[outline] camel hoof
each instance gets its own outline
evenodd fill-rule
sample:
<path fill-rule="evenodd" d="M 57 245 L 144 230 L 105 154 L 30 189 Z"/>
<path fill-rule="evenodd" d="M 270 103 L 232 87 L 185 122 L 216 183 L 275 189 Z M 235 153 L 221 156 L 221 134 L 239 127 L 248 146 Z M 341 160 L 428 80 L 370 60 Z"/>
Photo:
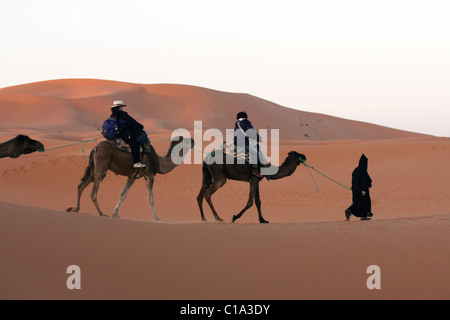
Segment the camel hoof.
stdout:
<path fill-rule="evenodd" d="M 219 217 L 215 217 L 216 220 L 220 222 L 223 222 L 223 219 Z"/>
<path fill-rule="evenodd" d="M 263 219 L 264 220 L 260 220 L 260 223 L 269 223 L 269 221 L 267 221 Z"/>
<path fill-rule="evenodd" d="M 234 215 L 233 215 L 232 219 L 232 223 L 234 223 L 238 218 Z"/>
<path fill-rule="evenodd" d="M 105 214 L 102 214 L 99 216 L 104 217 L 109 217 L 109 216 Z"/>
<path fill-rule="evenodd" d="M 78 209 L 74 207 L 70 207 L 65 210 L 67 212 L 79 212 L 79 209 Z"/>

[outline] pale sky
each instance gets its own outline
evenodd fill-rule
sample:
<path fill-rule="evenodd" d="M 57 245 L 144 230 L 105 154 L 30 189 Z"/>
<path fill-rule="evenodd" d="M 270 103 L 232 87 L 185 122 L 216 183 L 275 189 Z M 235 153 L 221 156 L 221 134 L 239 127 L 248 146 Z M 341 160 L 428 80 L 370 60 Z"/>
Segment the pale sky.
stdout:
<path fill-rule="evenodd" d="M 248 93 L 288 107 L 383 125 L 404 130 L 450 137 L 450 0 L 278 0 L 274 1 L 254 0 L 165 0 L 161 1 L 145 0 L 1 0 L 0 8 L 0 88 L 24 83 L 65 78 L 90 78 L 149 84 L 158 83 L 171 83 L 195 85 L 223 91 Z"/>

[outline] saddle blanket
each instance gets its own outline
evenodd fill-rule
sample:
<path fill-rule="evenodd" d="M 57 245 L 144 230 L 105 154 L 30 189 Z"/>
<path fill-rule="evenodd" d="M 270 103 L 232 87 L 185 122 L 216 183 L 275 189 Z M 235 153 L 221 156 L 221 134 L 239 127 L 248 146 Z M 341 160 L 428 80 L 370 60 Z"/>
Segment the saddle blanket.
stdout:
<path fill-rule="evenodd" d="M 205 161 L 207 161 L 213 157 L 215 157 L 217 152 L 226 154 L 228 156 L 233 157 L 234 161 L 234 163 L 238 163 L 238 161 L 242 162 L 243 161 L 247 164 L 252 163 L 254 160 L 254 156 L 245 151 L 238 148 L 231 147 L 225 146 L 225 150 L 223 146 L 222 147 L 216 150 L 214 150 L 205 157 Z"/>
<path fill-rule="evenodd" d="M 115 139 L 115 146 L 119 149 L 126 152 L 131 153 L 131 149 L 130 145 L 123 140 L 123 139 L 118 137 L 118 138 Z M 149 141 L 145 143 L 145 146 L 140 145 L 140 152 L 150 152 L 151 147 L 150 142 L 151 141 Z"/>

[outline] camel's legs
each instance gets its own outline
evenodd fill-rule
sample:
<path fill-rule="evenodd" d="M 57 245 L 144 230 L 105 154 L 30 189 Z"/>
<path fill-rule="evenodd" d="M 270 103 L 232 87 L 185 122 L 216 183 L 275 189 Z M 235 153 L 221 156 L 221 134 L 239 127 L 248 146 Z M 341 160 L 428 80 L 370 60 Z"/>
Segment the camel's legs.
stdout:
<path fill-rule="evenodd" d="M 153 215 L 155 220 L 159 221 L 160 219 L 157 215 L 154 205 L 153 185 L 154 183 L 154 176 L 148 176 L 150 177 L 145 176 L 147 190 L 148 192 L 148 200 L 152 210 Z"/>
<path fill-rule="evenodd" d="M 90 183 L 94 181 L 92 174 L 89 178 L 81 182 L 78 187 L 78 191 L 77 206 L 77 212 L 79 211 L 80 207 L 81 196 L 84 190 Z"/>
<path fill-rule="evenodd" d="M 213 213 L 216 220 L 221 221 L 223 221 L 224 220 L 220 218 L 215 209 L 212 203 L 211 198 L 214 193 L 226 183 L 226 180 L 222 180 L 224 181 L 218 181 L 220 182 L 214 181 L 213 184 L 206 190 L 205 194 L 205 198 Z"/>
<path fill-rule="evenodd" d="M 260 223 L 267 223 L 269 222 L 265 220 L 262 215 L 261 208 L 261 203 L 259 187 L 259 183 L 258 183 L 255 196 L 255 202 L 258 212 L 259 219 Z"/>
<path fill-rule="evenodd" d="M 205 195 L 207 188 L 209 188 L 205 185 L 207 184 L 203 184 L 198 196 L 197 195 L 197 200 L 201 215 L 202 221 L 206 221 L 204 214 L 203 207 L 203 199 Z"/>
<path fill-rule="evenodd" d="M 100 171 L 102 170 L 95 169 L 94 172 L 94 184 L 91 195 L 91 199 L 93 202 L 100 216 L 107 216 L 102 212 L 100 208 L 97 200 L 97 196 L 100 184 L 106 175 L 106 171 L 104 172 Z"/>
<path fill-rule="evenodd" d="M 256 193 L 258 186 L 259 182 L 256 178 L 252 178 L 251 182 L 250 183 L 250 187 L 249 198 L 247 204 L 243 210 L 238 214 L 233 216 L 232 220 L 232 224 L 233 223 L 242 216 L 244 212 L 248 210 L 253 204 Z"/>
<path fill-rule="evenodd" d="M 128 193 L 135 181 L 135 179 L 129 178 L 128 178 L 125 186 L 120 196 L 120 198 L 114 210 L 113 218 L 119 218 L 119 210 L 122 203 L 125 199 L 126 198 Z"/>
<path fill-rule="evenodd" d="M 68 212 L 79 212 L 80 208 L 80 206 L 81 196 L 84 190 L 90 183 L 94 181 L 93 176 L 89 176 L 87 179 L 82 181 L 78 186 L 77 203 L 76 207 L 71 207 L 65 210 Z"/>

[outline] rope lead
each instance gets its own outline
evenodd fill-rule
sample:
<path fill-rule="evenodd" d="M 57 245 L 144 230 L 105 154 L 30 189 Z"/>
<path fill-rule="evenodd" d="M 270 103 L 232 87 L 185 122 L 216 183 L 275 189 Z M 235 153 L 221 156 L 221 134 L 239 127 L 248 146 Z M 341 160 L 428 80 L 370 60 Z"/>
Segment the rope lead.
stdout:
<path fill-rule="evenodd" d="M 319 188 L 317 183 L 316 182 L 310 169 L 314 170 L 315 171 L 323 176 L 328 179 L 342 187 L 348 189 L 348 190 L 352 190 L 352 189 L 334 180 L 316 169 L 314 167 L 307 164 L 306 164 L 305 160 L 301 159 L 300 160 L 306 168 L 308 168 L 310 174 L 316 186 L 316 190 L 318 194 L 319 190 Z"/>
<path fill-rule="evenodd" d="M 67 145 L 62 146 L 49 149 L 46 149 L 39 152 L 43 153 L 52 150 L 60 149 L 63 148 L 80 144 L 83 144 L 82 151 L 84 154 L 85 152 L 85 150 L 84 150 L 86 143 L 91 142 L 95 142 L 99 139 L 89 139 L 91 140 L 86 140 L 79 142 Z"/>

